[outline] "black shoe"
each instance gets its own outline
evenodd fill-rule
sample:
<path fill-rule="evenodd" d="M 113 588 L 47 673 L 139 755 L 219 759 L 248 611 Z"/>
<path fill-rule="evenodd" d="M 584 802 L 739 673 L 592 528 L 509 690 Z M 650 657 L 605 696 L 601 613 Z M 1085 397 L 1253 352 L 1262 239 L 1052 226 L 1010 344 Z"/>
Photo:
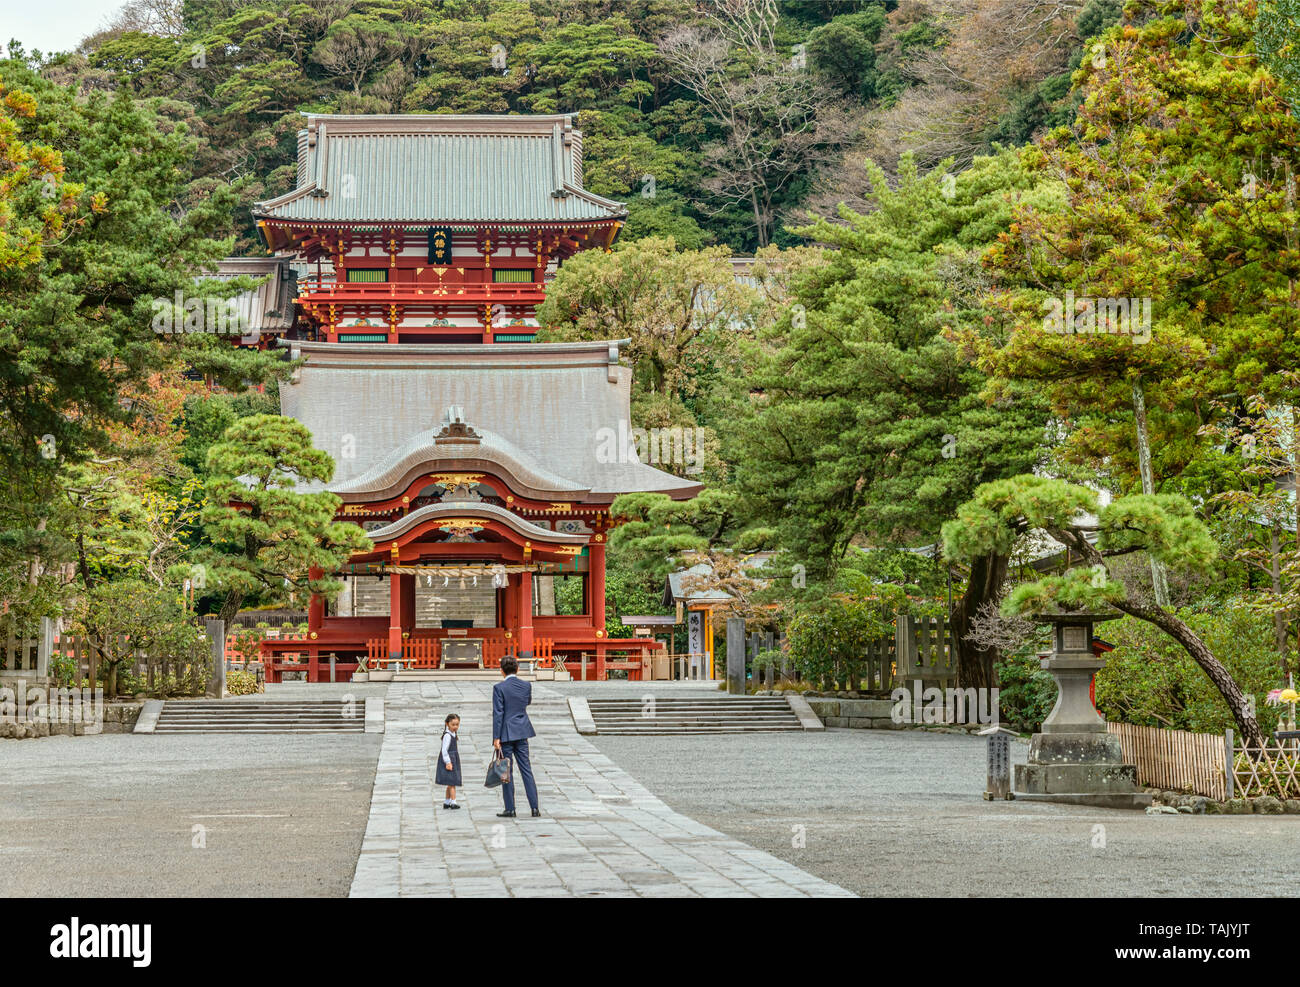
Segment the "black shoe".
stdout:
<path fill-rule="evenodd" d="M 444 807 L 454 810 L 460 809 L 461 807 L 459 804 L 453 803 Z"/>
<path fill-rule="evenodd" d="M 497 814 L 498 817 L 503 818 L 515 818 L 517 813 L 513 810 L 508 810 Z"/>
<path fill-rule="evenodd" d="M 540 809 L 535 808 L 531 810 L 531 817 L 541 817 Z"/>

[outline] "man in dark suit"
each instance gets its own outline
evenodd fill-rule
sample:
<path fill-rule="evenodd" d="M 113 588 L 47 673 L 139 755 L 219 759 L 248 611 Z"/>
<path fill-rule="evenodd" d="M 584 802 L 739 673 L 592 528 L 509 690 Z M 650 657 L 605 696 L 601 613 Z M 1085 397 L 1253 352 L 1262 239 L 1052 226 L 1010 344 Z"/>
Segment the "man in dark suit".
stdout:
<path fill-rule="evenodd" d="M 528 739 L 536 735 L 526 710 L 531 701 L 531 684 L 517 677 L 517 658 L 508 654 L 501 661 L 502 681 L 495 684 L 493 690 L 493 747 L 510 758 L 522 773 L 526 795 L 534 818 L 540 816 L 537 791 L 529 758 Z M 498 817 L 515 818 L 514 770 L 512 768 L 510 782 L 502 785 L 505 809 Z"/>

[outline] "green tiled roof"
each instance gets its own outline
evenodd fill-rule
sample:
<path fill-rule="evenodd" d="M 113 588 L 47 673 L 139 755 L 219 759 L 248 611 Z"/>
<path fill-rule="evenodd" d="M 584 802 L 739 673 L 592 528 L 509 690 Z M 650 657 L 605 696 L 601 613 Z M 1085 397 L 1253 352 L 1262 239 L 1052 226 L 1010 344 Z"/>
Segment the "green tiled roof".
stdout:
<path fill-rule="evenodd" d="M 312 115 L 299 138 L 298 187 L 288 194 L 253 206 L 257 218 L 331 222 L 446 224 L 461 222 L 585 222 L 625 218 L 624 205 L 589 193 L 582 188 L 582 139 L 570 116 L 380 115 Z"/>

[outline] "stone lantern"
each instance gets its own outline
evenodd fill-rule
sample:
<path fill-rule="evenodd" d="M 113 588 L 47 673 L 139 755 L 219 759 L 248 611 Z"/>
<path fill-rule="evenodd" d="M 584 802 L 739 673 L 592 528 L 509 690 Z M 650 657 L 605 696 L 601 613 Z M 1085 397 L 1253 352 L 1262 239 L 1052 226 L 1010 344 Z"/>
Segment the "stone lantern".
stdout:
<path fill-rule="evenodd" d="M 1118 737 L 1108 732 L 1105 719 L 1096 712 L 1090 697 L 1090 685 L 1094 674 L 1106 664 L 1092 649 L 1093 625 L 1121 616 L 1117 614 L 1065 612 L 1035 615 L 1036 621 L 1053 625 L 1052 651 L 1039 654 L 1041 667 L 1052 675 L 1059 689 L 1056 703 L 1031 741 L 1028 762 L 1015 767 L 1014 797 L 1019 800 L 1043 800 L 1121 808 L 1148 806 L 1152 798 L 1138 789 L 1136 765 L 1124 764 Z"/>

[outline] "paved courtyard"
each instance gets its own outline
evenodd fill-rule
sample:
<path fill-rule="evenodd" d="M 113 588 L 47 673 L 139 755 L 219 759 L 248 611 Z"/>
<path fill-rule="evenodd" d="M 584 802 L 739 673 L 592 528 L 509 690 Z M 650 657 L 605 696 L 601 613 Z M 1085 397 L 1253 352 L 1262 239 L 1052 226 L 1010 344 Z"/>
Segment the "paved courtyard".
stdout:
<path fill-rule="evenodd" d="M 109 897 L 342 896 L 348 893 L 367 820 L 376 758 L 382 739 L 379 735 L 109 734 L 80 738 L 62 737 L 0 742 L 0 895 L 20 897 Z M 333 697 L 344 688 L 325 686 Z"/>
<path fill-rule="evenodd" d="M 980 738 L 935 732 L 840 729 L 801 735 L 762 734 L 722 738 L 687 736 L 655 738 L 653 745 L 635 737 L 599 736 L 592 739 L 601 751 L 679 812 L 864 896 L 1198 896 L 1296 896 L 1300 890 L 1285 865 L 1300 838 L 1300 816 L 1159 815 L 1041 803 L 983 801 L 986 743 Z M 1024 762 L 1027 744 L 1012 744 L 1013 761 Z"/>
<path fill-rule="evenodd" d="M 445 683 L 273 686 L 266 696 L 235 701 L 387 695 L 389 721 L 386 735 L 115 735 L 0 742 L 0 895 L 21 896 L 674 895 L 763 895 L 840 894 L 924 896 L 1295 896 L 1295 883 L 1284 866 L 1300 836 L 1299 816 L 1159 816 L 1057 805 L 983 802 L 984 747 L 979 738 L 913 731 L 830 730 L 823 733 L 582 738 L 571 727 L 565 695 L 687 695 L 700 685 L 536 683 L 532 716 L 541 736 L 533 745 L 544 817 L 499 820 L 500 795 L 481 786 L 490 748 L 490 680 Z M 444 811 L 432 776 L 444 715 L 460 712 L 465 784 L 460 812 Z"/>
<path fill-rule="evenodd" d="M 484 897 L 591 896 L 845 896 L 844 890 L 673 810 L 575 732 L 564 697 L 550 684 L 535 683 L 530 716 L 539 735 L 530 743 L 543 817 L 529 818 L 521 784 L 517 784 L 517 803 L 524 813 L 516 820 L 496 818 L 502 806 L 500 794 L 482 787 L 491 748 L 491 681 L 391 684 L 386 705 L 387 727 L 377 772 L 369 822 L 351 890 L 352 896 L 443 895 Z M 464 776 L 460 812 L 441 809 L 443 790 L 433 782 L 444 717 L 451 711 L 463 717 L 458 737 Z"/>

